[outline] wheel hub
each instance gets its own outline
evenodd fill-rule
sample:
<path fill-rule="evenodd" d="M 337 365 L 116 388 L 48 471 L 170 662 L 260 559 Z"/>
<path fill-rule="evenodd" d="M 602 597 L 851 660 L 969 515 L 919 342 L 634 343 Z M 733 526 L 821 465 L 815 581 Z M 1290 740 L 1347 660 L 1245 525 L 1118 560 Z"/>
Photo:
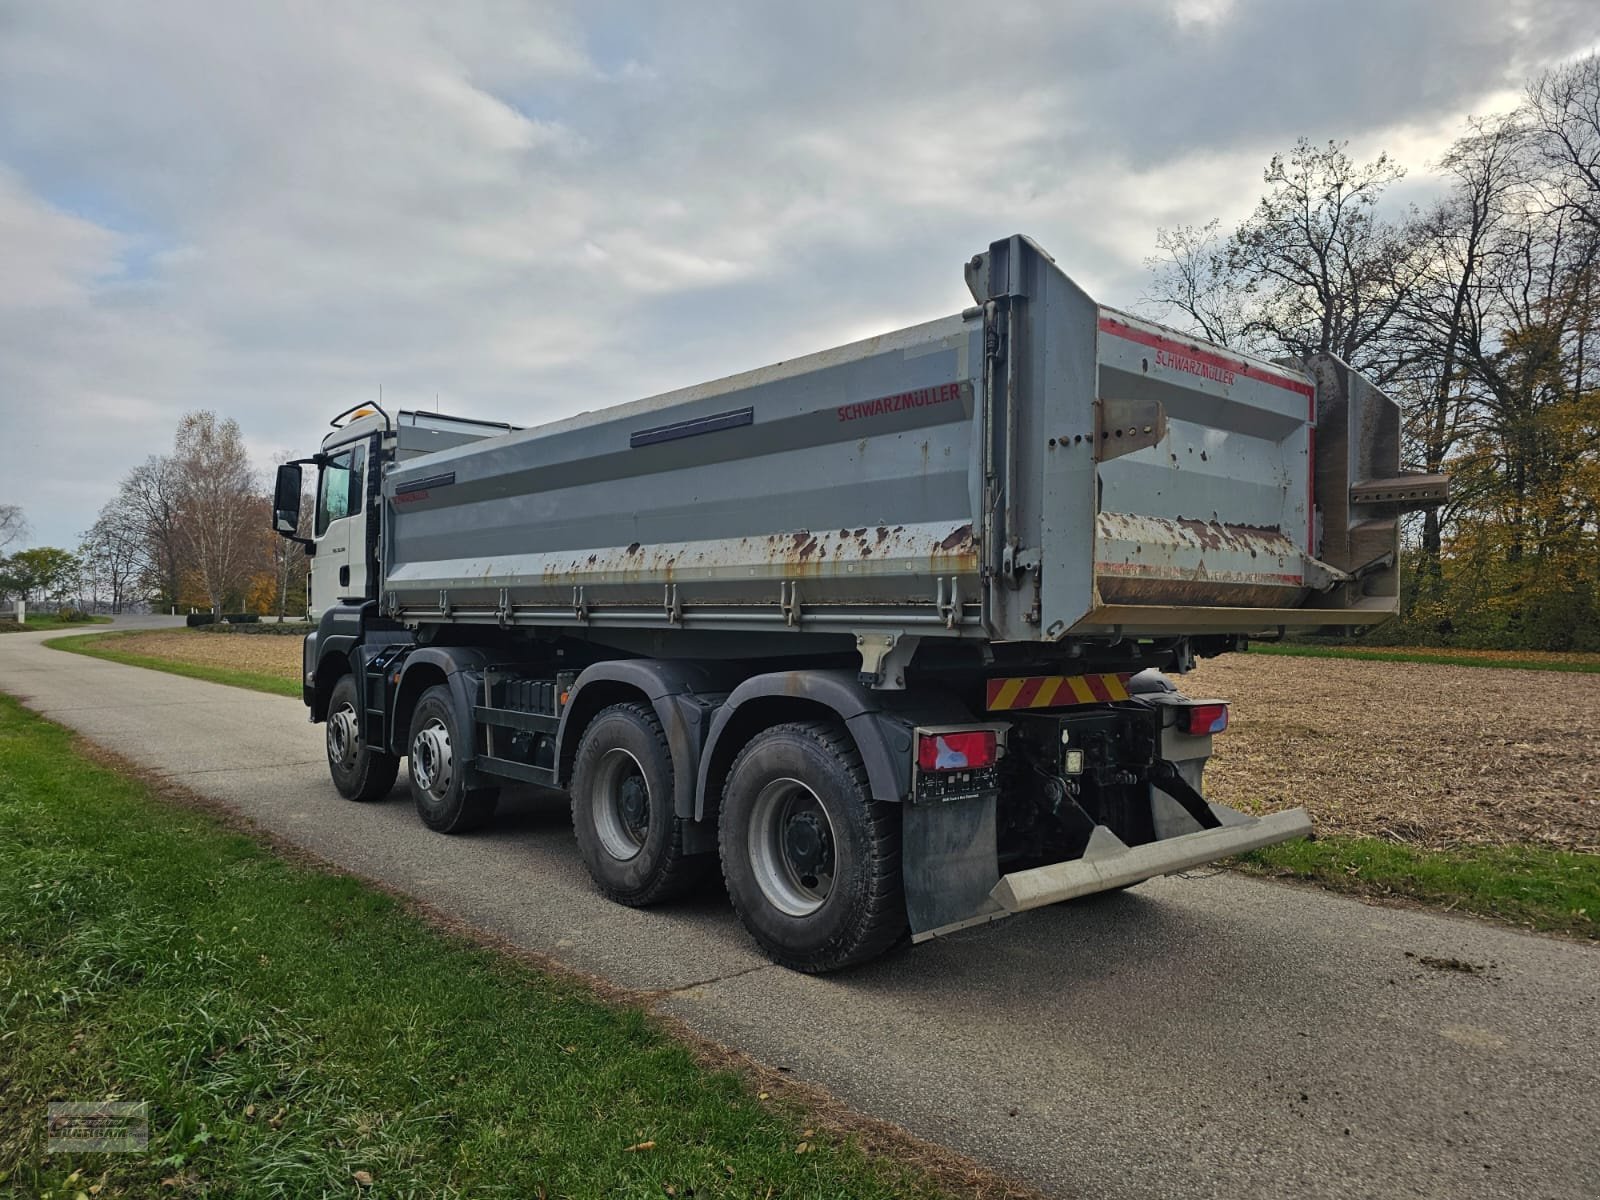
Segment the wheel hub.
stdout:
<path fill-rule="evenodd" d="M 625 748 L 613 747 L 602 757 L 590 799 L 596 832 L 605 852 L 616 861 L 629 861 L 641 852 L 648 838 L 651 812 L 649 785 L 639 761 Z"/>
<path fill-rule="evenodd" d="M 633 776 L 625 780 L 620 789 L 618 804 L 620 814 L 625 824 L 632 829 L 642 831 L 648 827 L 648 790 L 641 777 Z"/>
<path fill-rule="evenodd" d="M 435 721 L 426 726 L 415 735 L 412 743 L 410 768 L 414 779 L 421 788 L 435 796 L 441 796 L 448 790 L 453 763 L 453 756 L 448 730 L 439 722 Z"/>
<path fill-rule="evenodd" d="M 792 815 L 787 823 L 784 834 L 784 848 L 790 863 L 803 881 L 808 877 L 814 879 L 823 868 L 832 866 L 832 847 L 828 832 L 814 811 L 807 811 Z"/>
<path fill-rule="evenodd" d="M 832 892 L 837 865 L 835 837 L 832 822 L 822 801 L 806 783 L 786 777 L 772 780 L 759 791 L 751 811 L 747 845 L 749 860 L 757 885 L 774 908 L 791 917 L 807 917 L 821 909 Z"/>
<path fill-rule="evenodd" d="M 347 769 L 352 766 L 359 750 L 359 733 L 353 708 L 347 705 L 328 717 L 326 737 L 329 757 L 336 763 Z"/>

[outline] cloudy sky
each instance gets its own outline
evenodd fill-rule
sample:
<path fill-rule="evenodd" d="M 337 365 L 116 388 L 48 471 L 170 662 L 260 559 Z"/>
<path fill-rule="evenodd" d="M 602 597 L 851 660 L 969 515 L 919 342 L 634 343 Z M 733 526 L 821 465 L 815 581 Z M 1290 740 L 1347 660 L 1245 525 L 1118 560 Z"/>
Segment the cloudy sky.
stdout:
<path fill-rule="evenodd" d="M 204 407 L 238 419 L 261 466 L 314 446 L 333 412 L 368 397 L 527 424 L 699 381 L 953 311 L 967 304 L 960 264 L 996 237 L 1027 231 L 1104 303 L 1136 304 L 1156 226 L 1242 216 L 1257 198 L 1263 161 L 1298 137 L 1347 138 L 1360 156 L 1387 149 L 1411 169 L 1404 197 L 1427 198 L 1431 163 L 1469 115 L 1509 107 L 1529 74 L 1600 45 L 1600 5 L 1591 0 L 1063 0 L 1059 3 L 725 2 L 275 2 L 0 0 L 0 501 L 24 504 L 38 543 L 72 545 L 130 465 L 167 448 L 180 413 Z"/>

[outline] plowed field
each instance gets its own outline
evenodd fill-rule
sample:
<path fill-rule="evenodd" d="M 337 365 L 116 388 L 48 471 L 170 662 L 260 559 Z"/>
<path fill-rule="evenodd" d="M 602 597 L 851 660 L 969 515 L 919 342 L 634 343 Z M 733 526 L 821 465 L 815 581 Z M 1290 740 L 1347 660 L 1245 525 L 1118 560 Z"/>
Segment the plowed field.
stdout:
<path fill-rule="evenodd" d="M 1304 804 L 1322 832 L 1381 837 L 1431 849 L 1474 843 L 1527 843 L 1568 850 L 1600 851 L 1600 675 L 1334 659 L 1235 654 L 1205 661 L 1179 684 L 1191 696 L 1215 696 L 1232 702 L 1232 728 L 1217 738 L 1215 755 L 1207 773 L 1207 792 L 1215 800 L 1256 811 Z M 119 651 L 299 679 L 301 642 L 295 637 L 162 631 L 118 637 L 112 644 Z"/>

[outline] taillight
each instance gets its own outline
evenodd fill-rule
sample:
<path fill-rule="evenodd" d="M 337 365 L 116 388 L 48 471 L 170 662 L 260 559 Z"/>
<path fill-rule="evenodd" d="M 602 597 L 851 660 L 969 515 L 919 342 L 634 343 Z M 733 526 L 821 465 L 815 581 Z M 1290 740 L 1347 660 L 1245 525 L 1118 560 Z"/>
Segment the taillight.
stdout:
<path fill-rule="evenodd" d="M 1228 706 L 1224 704 L 1208 704 L 1190 705 L 1180 709 L 1179 726 L 1184 732 L 1194 736 L 1203 736 L 1223 732 L 1228 726 Z"/>
<path fill-rule="evenodd" d="M 992 766 L 997 759 L 997 734 L 992 730 L 918 734 L 918 767 L 925 772 L 960 770 Z"/>

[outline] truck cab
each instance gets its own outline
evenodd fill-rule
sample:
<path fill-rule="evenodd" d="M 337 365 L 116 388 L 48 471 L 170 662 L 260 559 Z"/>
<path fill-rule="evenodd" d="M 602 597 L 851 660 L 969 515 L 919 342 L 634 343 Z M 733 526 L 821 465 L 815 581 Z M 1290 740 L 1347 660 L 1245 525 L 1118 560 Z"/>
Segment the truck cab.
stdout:
<path fill-rule="evenodd" d="M 274 527 L 287 537 L 296 533 L 298 508 L 305 484 L 301 466 L 315 466 L 311 537 L 302 541 L 311 560 L 307 601 L 308 618 L 317 622 L 334 604 L 363 602 L 376 598 L 380 572 L 378 548 L 382 517 L 382 478 L 388 466 L 450 447 L 515 431 L 518 427 L 505 423 L 403 409 L 391 415 L 376 404 L 358 405 L 334 418 L 316 456 L 280 466 L 275 490 Z"/>

